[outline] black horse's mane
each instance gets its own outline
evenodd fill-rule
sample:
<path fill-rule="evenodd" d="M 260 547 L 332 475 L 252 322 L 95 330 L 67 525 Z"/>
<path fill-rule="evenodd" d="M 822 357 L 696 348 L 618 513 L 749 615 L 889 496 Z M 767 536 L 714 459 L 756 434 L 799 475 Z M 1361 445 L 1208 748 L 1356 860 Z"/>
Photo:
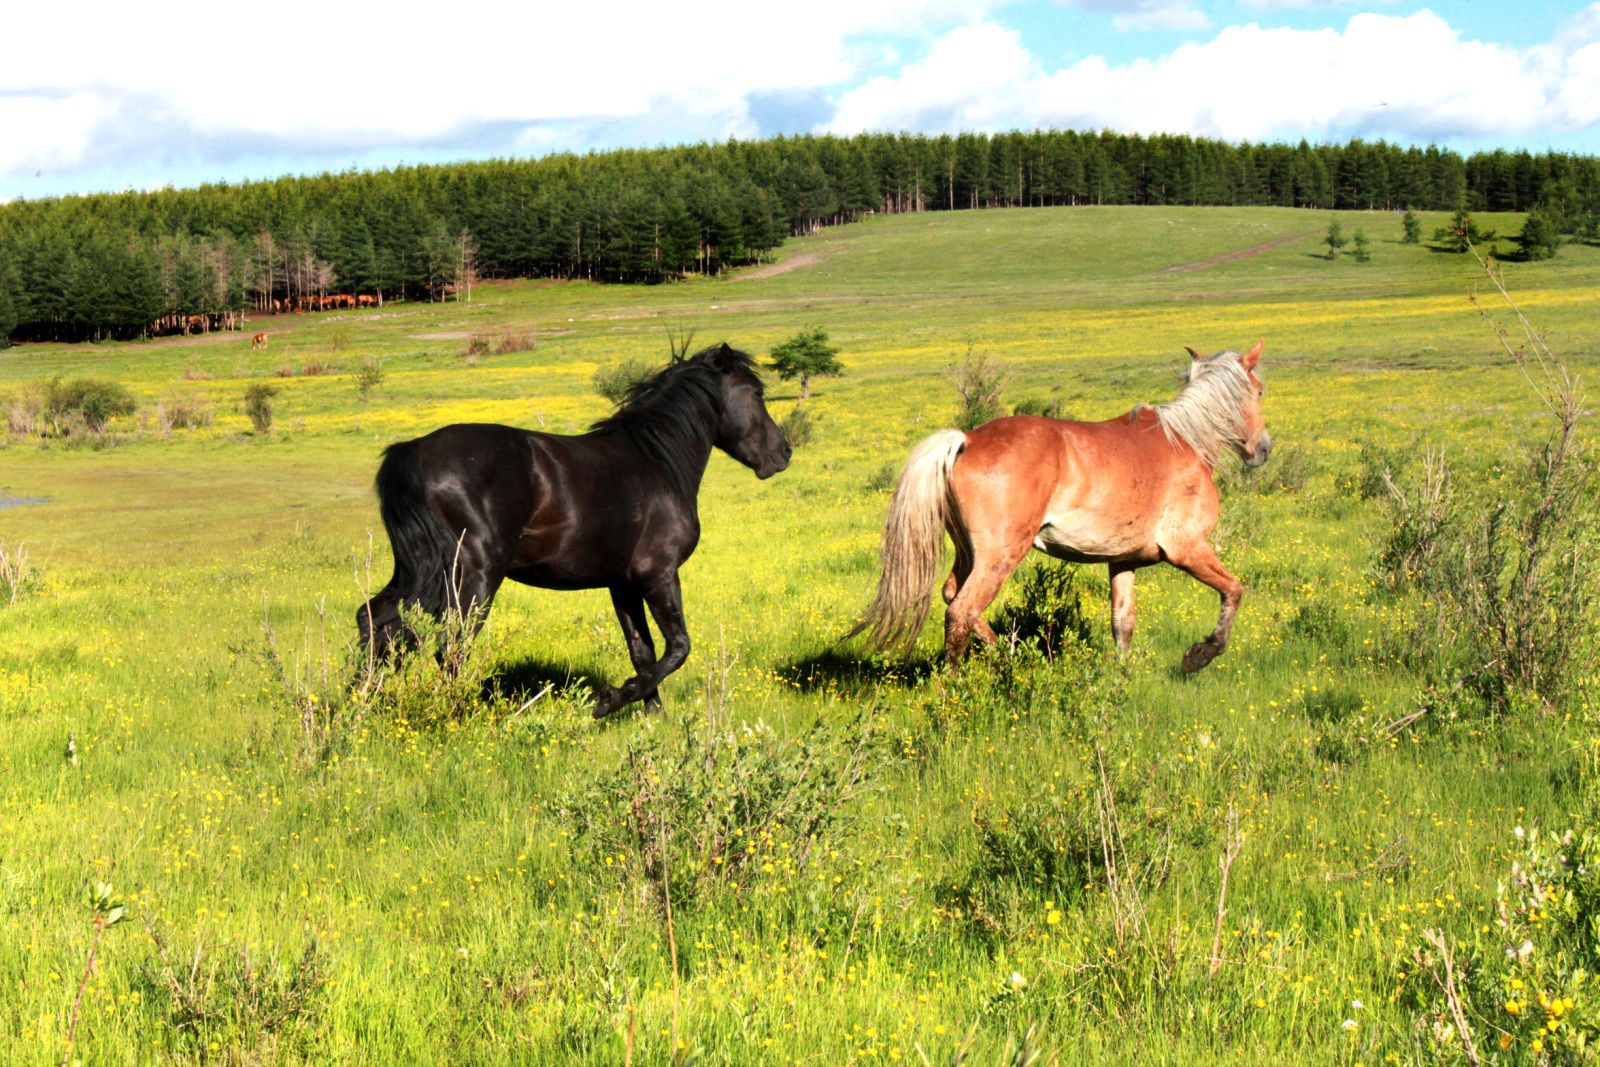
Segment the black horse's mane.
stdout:
<path fill-rule="evenodd" d="M 676 483 L 695 484 L 702 473 L 704 445 L 716 436 L 722 414 L 722 376 L 732 369 L 742 369 L 760 381 L 753 356 L 724 344 L 711 346 L 687 358 L 674 358 L 665 367 L 631 386 L 615 413 L 592 424 L 589 431 L 599 434 L 627 435 L 662 464 Z"/>

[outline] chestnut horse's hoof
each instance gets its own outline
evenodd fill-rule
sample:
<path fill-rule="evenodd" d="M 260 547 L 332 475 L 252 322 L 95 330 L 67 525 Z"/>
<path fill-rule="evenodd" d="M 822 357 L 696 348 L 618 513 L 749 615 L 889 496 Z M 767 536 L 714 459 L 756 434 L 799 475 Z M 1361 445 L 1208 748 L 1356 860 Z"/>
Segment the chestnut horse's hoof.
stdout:
<path fill-rule="evenodd" d="M 595 706 L 592 714 L 595 719 L 603 719 L 617 710 L 622 704 L 622 693 L 616 686 L 604 685 L 595 690 Z"/>
<path fill-rule="evenodd" d="M 1181 664 L 1181 668 L 1184 673 L 1192 674 L 1199 671 L 1211 663 L 1223 650 L 1222 646 L 1208 638 L 1191 646 L 1184 655 Z"/>

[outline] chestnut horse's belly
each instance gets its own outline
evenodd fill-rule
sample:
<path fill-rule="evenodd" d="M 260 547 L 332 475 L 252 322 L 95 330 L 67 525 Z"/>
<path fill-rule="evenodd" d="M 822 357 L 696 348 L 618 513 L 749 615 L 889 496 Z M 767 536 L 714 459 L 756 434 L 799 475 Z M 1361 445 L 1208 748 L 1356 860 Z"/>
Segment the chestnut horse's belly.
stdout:
<path fill-rule="evenodd" d="M 1147 525 L 1136 520 L 1109 521 L 1103 516 L 1067 513 L 1062 515 L 1047 515 L 1033 542 L 1033 547 L 1058 559 L 1076 563 L 1133 561 L 1142 560 L 1155 561 L 1159 554 Z"/>

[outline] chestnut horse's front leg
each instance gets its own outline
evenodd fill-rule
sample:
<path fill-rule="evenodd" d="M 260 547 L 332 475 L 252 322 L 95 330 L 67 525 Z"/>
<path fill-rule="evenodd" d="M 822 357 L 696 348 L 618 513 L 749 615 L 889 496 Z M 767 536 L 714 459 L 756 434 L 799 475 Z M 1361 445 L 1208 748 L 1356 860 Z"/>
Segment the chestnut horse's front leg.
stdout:
<path fill-rule="evenodd" d="M 1243 584 L 1223 566 L 1212 547 L 1203 539 L 1180 555 L 1168 552 L 1167 557 L 1170 562 L 1203 583 L 1217 590 L 1222 598 L 1218 623 L 1212 633 L 1189 648 L 1182 659 L 1182 670 L 1186 673 L 1194 673 L 1200 670 L 1225 651 L 1233 622 L 1242 598 Z"/>
<path fill-rule="evenodd" d="M 1119 656 L 1126 656 L 1130 651 L 1135 622 L 1135 598 L 1134 585 L 1135 565 L 1130 563 L 1110 563 L 1108 567 L 1110 583 L 1111 626 Z"/>

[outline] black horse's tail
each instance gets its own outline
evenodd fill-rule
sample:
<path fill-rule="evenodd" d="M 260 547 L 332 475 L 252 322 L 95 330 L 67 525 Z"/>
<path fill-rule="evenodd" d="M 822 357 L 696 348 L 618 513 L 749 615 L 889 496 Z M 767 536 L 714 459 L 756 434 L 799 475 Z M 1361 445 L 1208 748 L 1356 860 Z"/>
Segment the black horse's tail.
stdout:
<path fill-rule="evenodd" d="M 447 526 L 428 506 L 418 453 L 414 442 L 401 442 L 386 448 L 375 479 L 381 516 L 392 546 L 395 570 L 387 586 L 358 612 L 358 623 L 364 643 L 376 639 L 379 652 L 406 632 L 400 613 L 401 606 L 417 606 L 436 617 L 455 604 L 453 575 L 458 543 Z"/>

